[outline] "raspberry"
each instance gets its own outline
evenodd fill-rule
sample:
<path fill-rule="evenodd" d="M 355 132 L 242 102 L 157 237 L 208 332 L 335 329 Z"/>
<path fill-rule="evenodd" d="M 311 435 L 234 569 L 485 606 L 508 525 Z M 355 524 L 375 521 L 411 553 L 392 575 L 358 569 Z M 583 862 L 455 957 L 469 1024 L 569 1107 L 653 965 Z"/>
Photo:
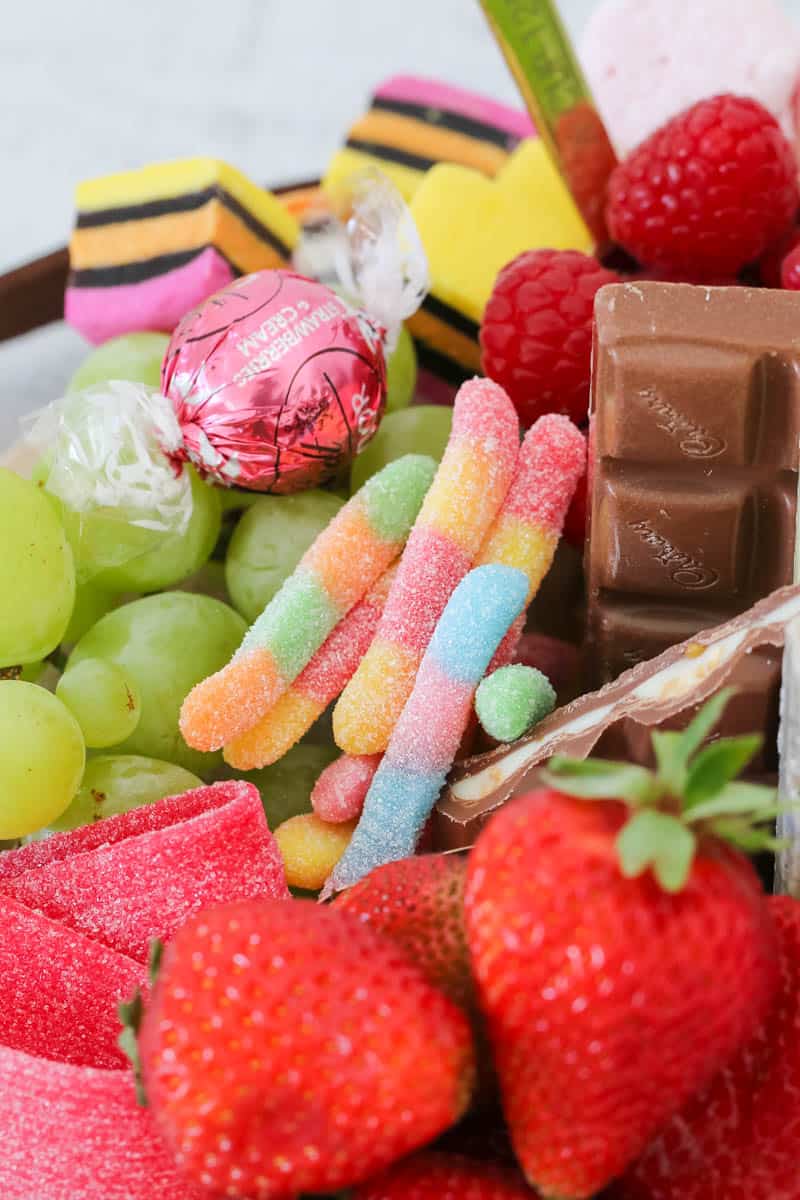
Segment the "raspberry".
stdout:
<path fill-rule="evenodd" d="M 791 223 L 798 206 L 797 166 L 791 147 L 774 117 L 757 100 L 729 95 L 721 95 L 699 102 L 671 120 L 648 138 L 614 171 L 610 179 L 606 215 L 611 235 L 643 264 L 706 275 L 736 273 L 743 266 L 758 259 Z"/>
<path fill-rule="evenodd" d="M 794 248 L 800 244 L 800 228 L 792 226 L 766 249 L 758 264 L 760 282 L 767 288 L 778 288 L 782 287 L 781 278 L 781 272 L 784 260 Z"/>
<path fill-rule="evenodd" d="M 523 426 L 528 427 L 540 416 L 549 412 L 563 413 L 579 424 L 587 417 L 589 394 L 593 305 L 595 292 L 604 285 L 621 281 L 619 275 L 603 267 L 596 259 L 576 251 L 533 250 L 522 253 L 503 268 L 498 275 L 483 317 L 480 335 L 483 372 L 503 386 L 513 401 Z"/>
<path fill-rule="evenodd" d="M 796 245 L 785 257 L 781 263 L 780 274 L 780 279 L 781 287 L 788 290 L 796 290 L 800 291 L 800 245 Z"/>

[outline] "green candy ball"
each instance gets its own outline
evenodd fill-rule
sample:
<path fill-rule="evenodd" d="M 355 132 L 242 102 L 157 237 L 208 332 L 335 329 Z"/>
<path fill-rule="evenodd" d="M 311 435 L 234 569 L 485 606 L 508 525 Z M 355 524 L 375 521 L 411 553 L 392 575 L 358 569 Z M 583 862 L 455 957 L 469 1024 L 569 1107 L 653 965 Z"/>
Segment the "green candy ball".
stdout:
<path fill-rule="evenodd" d="M 552 711 L 556 701 L 556 693 L 546 676 L 540 670 L 521 664 L 515 664 L 500 668 L 484 678 L 478 686 L 475 699 L 475 709 L 482 727 L 489 736 L 501 742 L 511 742 L 522 736 Z"/>

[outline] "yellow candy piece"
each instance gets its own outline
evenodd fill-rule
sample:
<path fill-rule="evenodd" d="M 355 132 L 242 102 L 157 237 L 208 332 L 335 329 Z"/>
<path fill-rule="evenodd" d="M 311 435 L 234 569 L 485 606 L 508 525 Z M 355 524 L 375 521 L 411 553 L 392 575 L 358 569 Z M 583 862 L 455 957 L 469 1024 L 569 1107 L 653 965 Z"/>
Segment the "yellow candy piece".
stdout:
<path fill-rule="evenodd" d="M 220 160 L 199 157 L 164 162 L 84 181 L 75 190 L 76 207 L 84 220 L 74 229 L 70 245 L 70 259 L 73 270 L 128 266 L 166 255 L 214 246 L 242 272 L 286 265 L 300 232 L 296 221 L 277 197 L 255 184 L 238 170 Z"/>
<path fill-rule="evenodd" d="M 499 270 L 522 251 L 539 248 L 592 250 L 593 240 L 541 139 L 526 139 L 518 146 L 494 180 L 471 168 L 440 163 L 427 172 L 410 205 L 428 258 L 434 297 L 479 322 Z"/>
<path fill-rule="evenodd" d="M 290 887 L 313 891 L 320 890 L 350 842 L 357 820 L 333 824 L 322 821 L 315 813 L 305 813 L 288 819 L 273 832 L 284 861 L 287 882 Z"/>

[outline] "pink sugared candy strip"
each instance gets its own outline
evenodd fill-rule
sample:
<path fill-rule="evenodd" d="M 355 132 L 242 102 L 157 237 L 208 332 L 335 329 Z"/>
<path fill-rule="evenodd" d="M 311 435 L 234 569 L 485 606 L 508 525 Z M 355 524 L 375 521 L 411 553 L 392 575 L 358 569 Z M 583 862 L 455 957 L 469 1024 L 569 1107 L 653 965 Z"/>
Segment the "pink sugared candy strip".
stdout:
<path fill-rule="evenodd" d="M 230 900 L 260 895 L 283 899 L 289 895 L 280 853 L 267 825 L 258 791 L 252 784 L 236 781 L 212 785 L 133 810 L 0 856 L 0 894 L 12 897 L 138 961 L 146 963 L 151 938 L 166 940 L 199 908 Z"/>
<path fill-rule="evenodd" d="M 428 646 L 409 697 L 369 789 L 359 823 L 348 846 L 332 872 L 322 897 L 352 885 L 378 865 L 412 855 L 457 751 L 471 712 L 475 690 L 505 632 L 524 608 L 529 581 L 523 572 L 503 565 L 491 564 L 475 568 L 459 583 L 448 602 Z"/>
<path fill-rule="evenodd" d="M 177 1172 L 173 1157 L 156 1130 L 150 1110 L 138 1105 L 131 1071 L 100 1069 L 53 1061 L 0 1045 L 0 1139 L 3 1149 L 0 1159 L 0 1194 L 4 1200 L 211 1200 L 207 1192 L 197 1189 Z"/>
<path fill-rule="evenodd" d="M 116 1043 L 121 1026 L 116 1012 L 119 1001 L 127 1000 L 145 983 L 146 971 L 144 965 L 8 897 L 0 896 L 0 1045 L 31 1054 L 80 1065 L 110 1068 L 125 1068 L 129 1063 Z"/>
<path fill-rule="evenodd" d="M 329 823 L 339 823 L 352 820 L 360 816 L 371 782 L 383 756 L 379 754 L 356 756 L 343 754 L 327 766 L 318 778 L 311 793 L 311 802 L 314 811 L 320 819 Z"/>
<path fill-rule="evenodd" d="M 477 560 L 479 564 L 500 563 L 523 571 L 530 582 L 526 604 L 531 602 L 551 566 L 573 495 L 586 467 L 586 441 L 583 435 L 567 417 L 559 414 L 546 414 L 538 419 L 528 431 L 520 448 L 513 479 L 504 503 L 482 547 Z M 524 619 L 520 618 L 508 632 L 490 665 L 490 671 L 511 663 L 524 627 Z"/>
<path fill-rule="evenodd" d="M 374 635 L 396 572 L 394 564 L 378 580 L 363 599 L 342 619 L 295 681 L 254 727 L 225 746 L 224 757 L 229 764 L 239 770 L 248 770 L 265 766 L 277 761 L 300 739 L 344 688 L 356 670 Z"/>
<path fill-rule="evenodd" d="M 387 748 L 394 727 L 411 692 L 419 665 L 438 621 L 453 591 L 470 569 L 505 498 L 511 482 L 519 448 L 519 426 L 515 410 L 504 390 L 490 380 L 474 379 L 462 385 L 455 401 L 451 436 L 434 479 L 407 542 L 373 642 L 341 696 L 334 711 L 334 734 L 338 745 L 348 754 L 380 753 Z"/>
<path fill-rule="evenodd" d="M 95 345 L 124 333 L 151 330 L 171 332 L 183 315 L 194 306 L 232 281 L 236 276 L 227 260 L 213 247 L 207 247 L 186 263 L 157 276 L 134 283 L 115 283 L 113 287 L 67 285 L 64 309 L 65 320 Z"/>

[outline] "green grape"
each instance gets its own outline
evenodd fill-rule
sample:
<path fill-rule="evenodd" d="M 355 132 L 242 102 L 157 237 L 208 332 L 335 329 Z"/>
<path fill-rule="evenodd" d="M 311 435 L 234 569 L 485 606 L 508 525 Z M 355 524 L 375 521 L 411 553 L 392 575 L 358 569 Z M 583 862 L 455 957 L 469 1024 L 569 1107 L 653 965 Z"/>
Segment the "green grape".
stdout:
<path fill-rule="evenodd" d="M 92 582 L 77 585 L 72 615 L 62 640 L 70 645 L 76 642 L 103 616 L 114 607 L 117 601 L 113 595 L 98 588 Z"/>
<path fill-rule="evenodd" d="M 205 777 L 222 761 L 220 755 L 202 753 L 185 746 L 177 725 L 182 701 L 194 685 L 226 664 L 240 643 L 246 629 L 245 622 L 232 608 L 210 597 L 186 592 L 170 592 L 148 597 L 123 605 L 104 616 L 78 643 L 69 657 L 67 671 L 88 658 L 113 662 L 138 689 L 142 713 L 135 731 L 115 748 L 121 753 L 138 754 L 174 763 Z"/>
<path fill-rule="evenodd" d="M 417 358 L 412 337 L 406 327 L 402 325 L 396 347 L 387 362 L 387 397 L 386 414 L 407 408 L 412 401 L 416 387 L 417 369 Z"/>
<path fill-rule="evenodd" d="M 117 744 L 133 733 L 141 717 L 141 705 L 136 684 L 113 662 L 101 659 L 84 658 L 66 669 L 56 688 L 56 694 L 72 713 L 80 725 L 86 745 L 90 748 L 103 748 Z"/>
<path fill-rule="evenodd" d="M 169 762 L 135 755 L 99 755 L 87 761 L 80 788 L 63 814 L 50 824 L 50 829 L 57 831 L 68 831 L 158 800 L 202 786 L 202 781 L 194 774 Z"/>
<path fill-rule="evenodd" d="M 437 461 L 441 459 L 449 436 L 452 423 L 452 408 L 445 406 L 415 406 L 386 415 L 375 436 L 354 460 L 351 470 L 350 482 L 351 496 L 370 478 L 390 462 L 408 453 L 415 453 L 428 455 Z"/>
<path fill-rule="evenodd" d="M 317 489 L 286 496 L 262 496 L 242 517 L 233 534 L 226 559 L 226 582 L 234 606 L 251 622 L 256 618 L 294 569 L 305 551 L 341 508 L 342 499 Z"/>
<path fill-rule="evenodd" d="M 70 379 L 67 392 L 75 392 L 95 384 L 113 380 L 139 382 L 155 389 L 160 387 L 161 364 L 170 339 L 166 334 L 151 332 L 137 332 L 113 338 L 90 353 Z"/>
<path fill-rule="evenodd" d="M 298 814 L 311 811 L 310 795 L 314 784 L 324 768 L 341 753 L 333 743 L 320 744 L 304 741 L 293 747 L 277 762 L 267 767 L 236 775 L 255 784 L 260 791 L 269 826 L 273 830 L 284 821 Z"/>
<path fill-rule="evenodd" d="M 70 618 L 75 597 L 75 574 L 72 555 L 57 513 L 37 486 L 8 470 L 0 468 L 0 658 L 0 668 L 35 662 L 47 656 L 61 641 Z"/>
<path fill-rule="evenodd" d="M 185 533 L 168 535 L 126 523 L 120 510 L 98 510 L 82 518 L 77 514 L 69 514 L 65 519 L 68 527 L 72 521 L 78 541 L 80 558 L 89 572 L 93 586 L 112 593 L 128 592 L 150 592 L 172 586 L 195 572 L 208 560 L 219 535 L 221 523 L 221 507 L 218 490 L 202 482 L 192 468 L 189 469 L 194 509 Z M 92 574 L 93 562 L 112 562 L 116 564 Z"/>
<path fill-rule="evenodd" d="M 0 680 L 0 839 L 7 840 L 26 836 L 48 825 L 66 809 L 79 787 L 85 760 L 85 749 L 80 729 L 74 717 L 55 695 L 32 683 Z"/>

